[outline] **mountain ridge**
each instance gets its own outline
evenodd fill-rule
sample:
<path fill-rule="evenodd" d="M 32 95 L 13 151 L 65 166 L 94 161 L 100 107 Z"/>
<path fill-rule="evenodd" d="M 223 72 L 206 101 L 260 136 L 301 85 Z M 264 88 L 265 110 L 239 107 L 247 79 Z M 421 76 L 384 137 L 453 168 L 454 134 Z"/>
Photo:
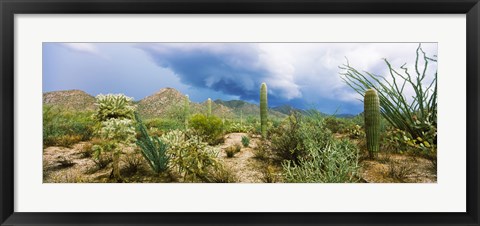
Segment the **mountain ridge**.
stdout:
<path fill-rule="evenodd" d="M 134 104 L 141 115 L 148 118 L 170 116 L 177 114 L 183 110 L 184 99 L 186 95 L 175 89 L 170 87 L 165 87 L 142 99 L 134 102 Z M 43 103 L 49 105 L 55 105 L 59 107 L 77 111 L 88 110 L 95 110 L 95 97 L 81 90 L 63 90 L 43 93 Z M 230 118 L 243 116 L 246 117 L 250 115 L 259 116 L 260 112 L 259 106 L 242 100 L 230 100 L 226 101 L 218 99 L 212 102 L 212 114 L 222 118 Z M 201 113 L 206 114 L 207 110 L 207 101 L 199 102 L 190 101 L 190 109 L 191 113 Z M 286 115 L 271 108 L 268 110 L 273 117 L 285 117 Z"/>

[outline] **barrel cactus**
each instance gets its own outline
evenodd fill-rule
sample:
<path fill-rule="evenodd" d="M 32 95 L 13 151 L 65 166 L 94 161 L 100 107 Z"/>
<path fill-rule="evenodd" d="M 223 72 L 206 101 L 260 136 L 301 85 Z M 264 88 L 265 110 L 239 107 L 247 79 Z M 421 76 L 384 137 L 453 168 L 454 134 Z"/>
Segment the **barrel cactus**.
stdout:
<path fill-rule="evenodd" d="M 262 83 L 260 91 L 260 108 L 261 128 L 261 133 L 263 138 L 266 138 L 267 134 L 267 123 L 268 111 L 267 92 L 267 87 L 266 83 Z"/>
<path fill-rule="evenodd" d="M 371 159 L 377 156 L 379 149 L 380 124 L 380 113 L 379 98 L 376 91 L 374 89 L 370 89 L 365 92 L 364 99 L 364 111 L 365 129 L 367 141 L 367 148 Z"/>
<path fill-rule="evenodd" d="M 210 98 L 208 98 L 207 103 L 207 115 L 209 118 L 212 114 L 212 102 Z"/>

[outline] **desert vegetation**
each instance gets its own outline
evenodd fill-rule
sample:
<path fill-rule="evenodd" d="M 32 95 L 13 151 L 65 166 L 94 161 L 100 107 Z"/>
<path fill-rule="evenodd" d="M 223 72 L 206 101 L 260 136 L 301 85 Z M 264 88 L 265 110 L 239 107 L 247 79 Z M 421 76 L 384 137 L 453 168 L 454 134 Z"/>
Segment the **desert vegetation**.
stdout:
<path fill-rule="evenodd" d="M 158 92 L 137 102 L 123 94 L 98 95 L 94 98 L 79 90 L 45 93 L 43 109 L 43 178 L 46 183 L 172 183 L 180 182 L 207 183 L 345 183 L 436 182 L 437 138 L 437 89 L 436 72 L 432 81 L 425 85 L 429 64 L 437 59 L 428 55 L 419 46 L 416 52 L 415 71 L 410 72 L 405 65 L 396 68 L 385 58 L 385 66 L 390 74 L 386 76 L 378 76 L 347 64 L 339 65 L 341 79 L 362 97 L 364 109 L 362 113 L 351 117 L 342 117 L 325 114 L 315 109 L 290 109 L 270 108 L 268 101 L 268 83 L 256 84 L 259 94 L 258 105 L 238 100 L 227 101 L 207 99 L 201 103 L 192 102 L 188 96 L 172 88 L 163 88 Z M 411 98 L 402 94 L 408 86 L 416 94 Z"/>

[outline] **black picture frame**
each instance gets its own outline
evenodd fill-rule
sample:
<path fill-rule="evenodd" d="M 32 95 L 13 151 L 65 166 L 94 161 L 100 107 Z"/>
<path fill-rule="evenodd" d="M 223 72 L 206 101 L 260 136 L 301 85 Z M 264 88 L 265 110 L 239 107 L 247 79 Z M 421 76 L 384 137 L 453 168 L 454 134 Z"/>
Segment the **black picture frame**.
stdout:
<path fill-rule="evenodd" d="M 0 135 L 1 155 L 0 172 L 0 225 L 194 225 L 198 224 L 211 225 L 393 225 L 479 225 L 479 198 L 478 194 L 479 170 L 479 138 L 478 129 L 479 77 L 480 5 L 479 0 L 308 0 L 196 0 L 81 0 L 0 0 L 1 21 L 0 90 L 0 114 L 1 122 Z M 237 13 L 248 14 L 271 13 L 290 14 L 349 13 L 412 14 L 466 14 L 467 22 L 467 66 L 467 90 L 458 90 L 467 94 L 467 169 L 466 213 L 36 213 L 14 212 L 14 64 L 14 14 L 91 14 L 110 14 L 195 13 Z"/>

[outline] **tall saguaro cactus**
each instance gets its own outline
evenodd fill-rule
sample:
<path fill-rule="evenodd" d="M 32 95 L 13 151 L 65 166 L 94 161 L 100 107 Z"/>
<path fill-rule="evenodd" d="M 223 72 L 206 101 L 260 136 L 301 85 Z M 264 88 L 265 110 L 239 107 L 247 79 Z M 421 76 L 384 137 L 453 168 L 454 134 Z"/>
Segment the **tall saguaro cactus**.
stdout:
<path fill-rule="evenodd" d="M 370 157 L 370 158 L 376 158 L 379 150 L 380 123 L 380 113 L 379 98 L 376 91 L 374 89 L 370 89 L 365 92 L 364 99 L 364 111 L 365 129 L 367 141 L 367 147 Z"/>
<path fill-rule="evenodd" d="M 187 95 L 185 95 L 184 104 L 184 119 L 185 129 L 188 129 L 188 120 L 190 112 L 190 105 L 189 96 Z"/>
<path fill-rule="evenodd" d="M 267 87 L 266 83 L 262 83 L 261 85 L 260 94 L 260 112 L 261 124 L 261 128 L 262 138 L 264 138 L 265 139 L 267 135 L 267 123 L 268 111 L 267 92 Z"/>
<path fill-rule="evenodd" d="M 212 102 L 210 98 L 208 98 L 207 103 L 207 115 L 209 118 L 212 114 Z"/>

